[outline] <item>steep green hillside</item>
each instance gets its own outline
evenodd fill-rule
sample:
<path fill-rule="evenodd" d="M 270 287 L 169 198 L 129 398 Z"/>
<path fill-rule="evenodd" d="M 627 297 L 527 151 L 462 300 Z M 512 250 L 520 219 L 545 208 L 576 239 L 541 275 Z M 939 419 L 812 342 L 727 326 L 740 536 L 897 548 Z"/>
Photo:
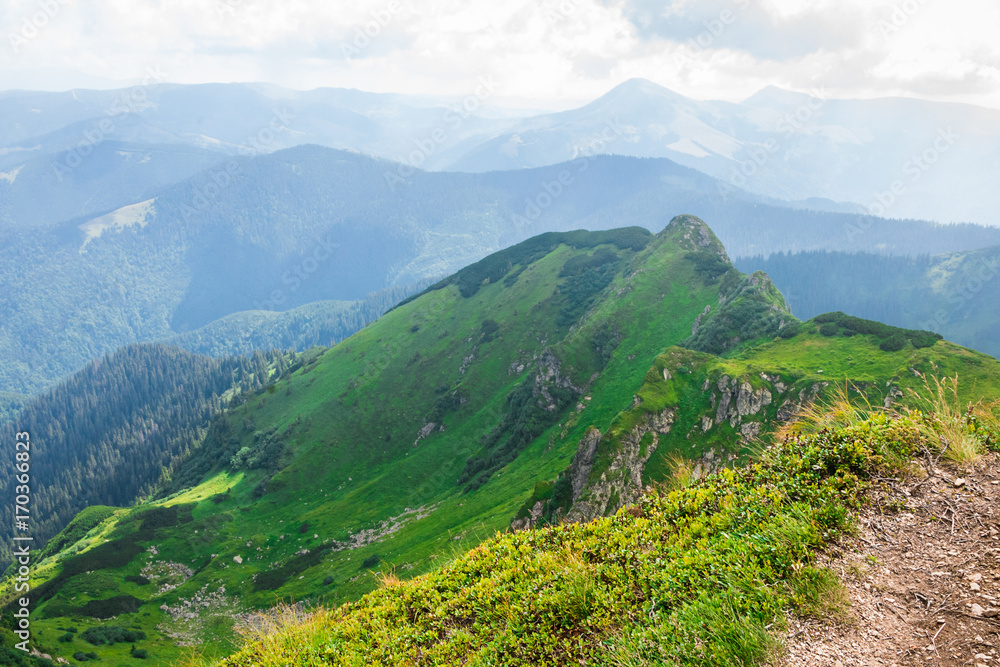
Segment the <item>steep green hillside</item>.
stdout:
<path fill-rule="evenodd" d="M 220 663 L 226 667 L 271 667 L 336 665 L 419 666 L 458 665 L 553 666 L 574 665 L 683 665 L 721 667 L 783 664 L 779 639 L 790 616 L 836 622 L 850 618 L 849 604 L 837 572 L 817 564 L 817 553 L 854 528 L 855 512 L 872 502 L 887 481 L 920 473 L 912 459 L 923 451 L 939 452 L 947 431 L 936 418 L 924 416 L 893 418 L 873 413 L 845 420 L 829 430 L 785 441 L 762 453 L 758 462 L 742 468 L 727 469 L 692 484 L 679 476 L 671 480 L 676 489 L 646 494 L 637 504 L 609 518 L 496 537 L 433 572 L 406 582 L 387 576 L 383 587 L 356 602 L 296 616 L 286 611 L 261 627 L 244 650 Z M 999 447 L 996 412 L 983 411 L 965 427 L 981 452 Z"/>
<path fill-rule="evenodd" d="M 233 628 L 244 612 L 284 600 L 353 600 L 376 587 L 386 572 L 406 578 L 425 572 L 515 523 L 522 527 L 563 518 L 588 518 L 616 511 L 665 475 L 677 454 L 694 461 L 704 472 L 736 457 L 836 381 L 850 376 L 880 404 L 913 384 L 921 364 L 976 377 L 975 392 L 995 392 L 1000 378 L 995 360 L 937 340 L 935 336 L 832 316 L 829 321 L 799 324 L 765 274 L 740 275 L 709 228 L 697 218 L 681 215 L 655 236 L 640 228 L 544 234 L 477 262 L 411 299 L 325 353 L 297 362 L 279 381 L 229 407 L 180 466 L 153 503 L 83 518 L 58 541 L 67 546 L 44 560 L 36 578 L 38 640 L 47 652 L 68 656 L 85 644 L 78 638 L 60 644 L 58 627 L 108 625 L 141 628 L 151 658 L 164 664 L 180 655 L 180 644 L 197 645 L 209 656 L 221 656 L 233 649 Z M 108 664 L 129 664 L 129 646 L 122 644 L 98 650 Z"/>

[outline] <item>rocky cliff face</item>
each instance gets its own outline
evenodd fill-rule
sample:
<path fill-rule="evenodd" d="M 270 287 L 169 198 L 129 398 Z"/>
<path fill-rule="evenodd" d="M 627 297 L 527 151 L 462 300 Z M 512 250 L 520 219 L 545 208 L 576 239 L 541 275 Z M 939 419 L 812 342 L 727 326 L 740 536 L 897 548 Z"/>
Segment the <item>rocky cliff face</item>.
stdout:
<path fill-rule="evenodd" d="M 558 400 L 553 395 L 553 389 L 569 390 L 576 395 L 581 395 L 585 389 L 577 387 L 563 371 L 561 361 L 547 348 L 542 353 L 537 363 L 538 369 L 535 376 L 534 395 L 540 396 L 539 405 L 550 412 L 557 409 Z"/>
<path fill-rule="evenodd" d="M 657 448 L 661 437 L 669 434 L 674 423 L 676 409 L 668 409 L 657 413 L 650 414 L 617 443 L 617 447 L 606 470 L 602 471 L 598 480 L 589 480 L 593 464 L 593 455 L 582 454 L 578 448 L 579 463 L 572 475 L 574 486 L 573 504 L 566 516 L 567 521 L 585 521 L 598 516 L 614 512 L 626 505 L 634 503 L 645 490 L 642 479 L 646 464 Z M 596 451 L 598 445 L 587 442 L 585 452 Z M 573 464 L 578 463 L 576 456 Z"/>
<path fill-rule="evenodd" d="M 692 462 L 693 476 L 699 478 L 735 461 L 742 450 L 797 414 L 801 408 L 816 400 L 829 383 L 804 380 L 795 382 L 776 373 L 762 373 L 735 375 L 724 373 L 720 375 L 706 374 L 693 388 L 701 399 L 687 399 L 688 404 L 697 403 L 704 406 L 693 414 L 689 412 L 680 419 L 680 405 L 645 413 L 632 429 L 615 439 L 592 428 L 580 443 L 571 465 L 566 472 L 572 488 L 572 506 L 556 518 L 571 521 L 585 521 L 613 512 L 636 501 L 646 489 L 643 478 L 651 458 L 668 440 L 670 448 Z M 686 365 L 679 364 L 672 370 L 666 367 L 659 371 L 655 383 L 662 388 L 677 387 L 677 383 L 691 383 L 695 374 Z M 641 401 L 632 409 L 642 411 Z"/>

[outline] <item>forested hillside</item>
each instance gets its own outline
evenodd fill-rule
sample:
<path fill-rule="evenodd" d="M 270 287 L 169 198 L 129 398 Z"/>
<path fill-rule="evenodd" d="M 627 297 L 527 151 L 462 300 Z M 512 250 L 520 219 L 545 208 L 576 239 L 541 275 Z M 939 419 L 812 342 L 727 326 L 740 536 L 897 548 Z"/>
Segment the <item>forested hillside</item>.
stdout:
<path fill-rule="evenodd" d="M 28 431 L 34 446 L 31 465 L 32 487 L 31 534 L 39 545 L 57 533 L 80 511 L 92 505 L 125 506 L 152 490 L 164 472 L 168 473 L 201 437 L 214 414 L 227 405 L 226 393 L 257 389 L 269 382 L 271 370 L 282 372 L 285 361 L 280 355 L 257 353 L 250 357 L 212 359 L 159 344 L 131 345 L 95 361 L 55 389 L 29 402 L 1 432 L 8 443 L 13 441 L 13 431 Z M 13 528 L 9 521 L 0 530 L 3 548 L 2 557 L 6 562 Z M 15 481 L 12 475 L 0 480 L 0 491 L 13 498 Z"/>
<path fill-rule="evenodd" d="M 228 315 L 197 330 L 174 336 L 169 342 L 191 352 L 216 356 L 235 354 L 248 354 L 256 350 L 279 349 L 307 350 L 316 346 L 328 347 L 348 337 L 375 320 L 399 302 L 426 287 L 430 281 L 424 280 L 410 286 L 389 288 L 375 292 L 358 301 L 320 301 L 295 308 L 285 312 L 249 311 Z"/>
<path fill-rule="evenodd" d="M 914 257 L 896 257 L 866 253 L 853 254 L 834 252 L 777 253 L 769 257 L 748 257 L 737 260 L 737 265 L 745 271 L 762 270 L 769 274 L 785 294 L 794 313 L 806 319 L 824 312 L 839 310 L 861 317 L 878 320 L 903 327 L 933 330 L 959 343 L 1000 358 L 1000 291 L 995 286 L 1000 278 L 1000 246 L 973 251 Z"/>
<path fill-rule="evenodd" d="M 157 191 L 191 177 L 220 162 L 225 157 L 217 152 L 190 146 L 137 144 L 126 142 L 102 141 L 86 147 L 86 159 L 75 153 L 36 155 L 37 151 L 30 151 L 28 159 L 0 173 L 0 226 L 31 230 L 42 228 L 86 216 L 96 217 L 124 206 L 144 201 L 154 196 Z M 70 132 L 69 137 L 80 138 Z"/>

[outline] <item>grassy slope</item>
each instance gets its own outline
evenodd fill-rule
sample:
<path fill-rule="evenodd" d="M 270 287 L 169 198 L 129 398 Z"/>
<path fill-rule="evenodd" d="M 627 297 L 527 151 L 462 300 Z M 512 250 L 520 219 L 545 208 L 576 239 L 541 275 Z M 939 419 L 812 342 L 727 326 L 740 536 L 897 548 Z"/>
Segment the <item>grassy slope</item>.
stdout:
<path fill-rule="evenodd" d="M 648 496 L 637 505 L 592 522 L 498 536 L 434 572 L 404 583 L 389 579 L 386 586 L 358 601 L 283 626 L 279 623 L 222 664 L 226 667 L 350 665 L 692 665 L 717 666 L 770 664 L 780 649 L 770 633 L 782 629 L 786 612 L 823 618 L 845 613 L 837 574 L 812 565 L 813 554 L 852 525 L 852 515 L 879 480 L 920 468 L 909 461 L 922 449 L 939 446 L 932 419 L 920 415 L 898 419 L 879 414 L 824 432 L 780 443 L 747 468 L 723 470 L 687 488 Z M 997 447 L 996 413 L 975 428 L 980 447 Z"/>
<path fill-rule="evenodd" d="M 231 413 L 235 438 L 250 444 L 254 431 L 276 429 L 296 456 L 270 483 L 268 494 L 259 500 L 252 495 L 264 472 L 219 472 L 194 488 L 161 502 L 192 506 L 194 523 L 159 529 L 153 540 L 160 561 L 180 562 L 200 572 L 190 581 L 115 622 L 137 623 L 152 637 L 160 635 L 155 627 L 168 619 L 158 606 L 176 604 L 209 584 L 209 592 L 223 583 L 243 608 L 269 604 L 278 598 L 353 599 L 376 586 L 374 571 L 360 565 L 377 554 L 382 568 L 413 574 L 432 569 L 438 559 L 451 558 L 505 527 L 535 482 L 553 477 L 568 464 L 576 446 L 576 434 L 589 424 L 605 425 L 632 399 L 645 371 L 665 346 L 686 338 L 695 315 L 716 298 L 714 285 L 704 285 L 673 240 L 665 236 L 635 262 L 644 270 L 631 276 L 630 252 L 607 245 L 623 258 L 622 273 L 609 288 L 617 294 L 590 316 L 590 322 L 613 320 L 623 342 L 601 377 L 589 389 L 588 409 L 550 428 L 477 491 L 465 495 L 455 483 L 466 460 L 506 410 L 505 397 L 535 369 L 531 360 L 547 347 L 566 345 L 565 360 L 585 380 L 601 368 L 586 333 L 566 340 L 568 329 L 555 323 L 566 297 L 556 292 L 564 262 L 587 251 L 560 246 L 527 268 L 513 285 L 489 283 L 468 299 L 453 285 L 427 293 L 393 311 L 274 387 Z M 254 590 L 253 574 L 296 561 L 296 552 L 355 535 L 420 506 L 431 512 L 423 519 L 408 518 L 388 539 L 373 545 L 333 553 L 306 570 L 291 569 L 287 582 L 277 590 Z M 100 594 L 101 586 L 80 584 L 86 579 L 119 585 L 119 591 L 146 599 L 151 589 L 121 582 L 125 575 L 137 574 L 148 557 L 139 556 L 126 565 L 72 578 L 53 600 L 77 605 Z M 444 416 L 445 431 L 436 430 L 414 446 L 418 431 L 430 417 L 443 388 L 458 392 L 466 402 Z M 43 604 L 36 627 L 46 648 L 79 650 L 79 646 L 54 645 L 55 626 L 93 624 L 82 616 L 48 618 Z M 179 654 L 165 642 L 150 642 L 152 657 L 169 661 Z M 228 650 L 225 632 L 219 637 L 210 619 L 207 635 L 220 653 Z M 484 318 L 502 324 L 487 343 L 481 334 Z M 120 514 L 93 530 L 108 535 L 119 529 Z M 58 559 L 52 559 L 38 572 L 41 581 L 58 571 Z M 103 650 L 109 660 L 125 659 L 118 647 Z M 82 550 L 100 541 L 92 535 L 74 548 Z M 512 364 L 524 364 L 524 370 L 511 373 Z"/>
<path fill-rule="evenodd" d="M 679 408 L 674 430 L 646 465 L 645 478 L 651 482 L 668 475 L 672 456 L 676 451 L 690 457 L 692 452 L 690 433 L 698 433 L 696 440 L 700 452 L 710 446 L 731 452 L 738 439 L 729 424 L 717 425 L 703 435 L 698 427 L 701 416 L 714 414 L 709 392 L 701 391 L 705 381 L 713 385 L 724 375 L 746 379 L 756 388 L 769 386 L 760 375 L 778 376 L 789 388 L 782 396 L 787 397 L 822 383 L 848 385 L 852 395 L 862 394 L 874 405 L 882 405 L 890 385 L 903 392 L 898 402 L 907 402 L 912 393 L 924 387 L 924 376 L 961 377 L 960 399 L 965 402 L 1000 395 L 1000 368 L 994 358 L 944 341 L 923 349 L 914 349 L 911 344 L 897 352 L 884 352 L 872 336 L 826 337 L 817 332 L 818 326 L 810 322 L 804 325 L 802 333 L 790 340 L 775 339 L 744 350 L 727 359 L 675 348 L 660 357 L 639 394 L 643 401 L 635 410 L 620 417 L 623 423 L 634 423 L 639 415 L 672 407 Z M 778 399 L 749 420 L 775 424 L 782 400 Z M 663 380 L 663 368 L 672 373 L 671 381 Z M 745 454 L 750 450 L 745 447 L 733 453 Z"/>
<path fill-rule="evenodd" d="M 637 254 L 609 245 L 589 250 L 560 245 L 517 275 L 517 281 L 493 280 L 465 298 L 456 283 L 431 290 L 401 306 L 231 413 L 224 460 L 242 446 L 252 446 L 256 431 L 274 432 L 295 455 L 268 483 L 266 496 L 256 498 L 254 490 L 269 473 L 263 470 L 222 470 L 158 504 L 182 507 L 191 520 L 141 531 L 126 521 L 132 512 L 124 509 L 95 527 L 80 541 L 42 564 L 37 579 L 49 580 L 74 557 L 86 559 L 103 540 L 157 547 L 156 561 L 183 563 L 197 574 L 175 589 L 156 595 L 157 584 L 123 583 L 154 558 L 144 555 L 99 568 L 87 563 L 90 573 L 73 576 L 37 612 L 35 626 L 41 645 L 65 655 L 83 648 L 82 642 L 56 644 L 57 627 L 98 625 L 80 614 L 62 615 L 67 607 L 106 597 L 111 590 L 149 601 L 136 613 L 125 613 L 112 623 L 141 627 L 151 638 L 144 643 L 154 660 L 167 665 L 183 652 L 156 628 L 181 626 L 161 609 L 225 587 L 231 609 L 207 609 L 188 630 L 210 656 L 231 651 L 231 612 L 269 605 L 280 599 L 318 599 L 333 603 L 357 598 L 377 586 L 377 571 L 408 577 L 429 571 L 504 529 L 537 482 L 553 479 L 567 467 L 584 432 L 592 425 L 605 432 L 628 417 L 635 395 L 643 397 L 643 408 L 682 396 L 693 421 L 707 398 L 693 383 L 659 388 L 649 369 L 664 362 L 664 351 L 689 337 L 693 320 L 706 306 L 717 304 L 719 285 L 700 273 L 688 227 L 680 225 L 659 235 Z M 554 350 L 575 383 L 584 387 L 586 397 L 555 415 L 559 418 L 477 491 L 465 494 L 457 483 L 466 460 L 505 413 L 507 396 L 536 370 L 531 360 L 547 348 Z M 873 377 L 896 377 L 908 358 L 866 349 L 863 337 L 826 339 L 806 332 L 793 340 L 763 343 L 749 352 L 726 359 L 673 348 L 668 354 L 686 354 L 712 372 L 738 374 L 755 365 L 810 376 L 826 358 L 880 359 L 881 366 L 868 368 Z M 617 274 L 601 297 L 572 330 L 557 322 L 567 296 L 557 292 L 568 259 L 611 249 L 623 258 Z M 395 529 L 378 543 L 334 552 L 318 548 L 387 526 Z M 731 446 L 732 436 L 721 429 L 716 437 L 682 445 L 690 456 L 718 444 Z M 129 664 L 126 646 L 98 650 L 106 664 Z M 596 336 L 621 341 L 606 363 L 593 344 Z M 670 447 L 662 447 L 649 466 L 649 477 L 663 475 Z M 445 424 L 414 444 L 418 432 L 431 417 Z M 276 570 L 276 588 L 255 586 L 254 577 Z M 464 402 L 436 412 L 435 404 L 456 391 Z M 483 322 L 490 318 L 501 325 L 496 333 L 484 336 Z M 723 252 L 712 237 L 707 250 Z"/>

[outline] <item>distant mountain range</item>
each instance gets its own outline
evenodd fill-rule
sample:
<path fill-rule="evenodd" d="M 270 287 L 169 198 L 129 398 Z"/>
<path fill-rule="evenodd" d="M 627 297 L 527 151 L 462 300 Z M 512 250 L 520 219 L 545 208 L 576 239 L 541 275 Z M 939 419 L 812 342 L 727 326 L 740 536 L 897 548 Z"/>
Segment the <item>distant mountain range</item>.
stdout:
<path fill-rule="evenodd" d="M 43 157 L 57 163 L 73 162 L 97 140 L 143 145 L 194 147 L 223 155 L 264 153 L 309 143 L 356 151 L 426 169 L 477 172 L 546 166 L 593 154 L 665 157 L 717 178 L 724 184 L 782 200 L 811 201 L 813 206 L 943 222 L 974 222 L 996 225 L 999 195 L 991 183 L 1000 163 L 1000 111 L 972 106 L 895 98 L 868 100 L 829 100 L 821 89 L 805 95 L 769 87 L 740 103 L 692 100 L 647 80 L 633 79 L 579 109 L 524 117 L 491 106 L 492 83 L 480 81 L 463 101 L 334 89 L 300 92 L 262 84 L 156 84 L 109 91 L 78 90 L 61 93 L 13 91 L 0 94 L 0 168 L 9 174 L 28 159 Z"/>
<path fill-rule="evenodd" d="M 726 184 L 777 198 L 793 200 L 815 197 L 854 204 L 855 210 L 898 218 L 912 217 L 946 222 L 969 221 L 1000 225 L 997 213 L 1000 198 L 992 184 L 1000 164 L 1000 110 L 906 99 L 828 100 L 821 90 L 809 95 L 768 88 L 740 103 L 694 101 L 648 81 L 635 78 L 582 108 L 522 120 L 516 127 L 485 140 L 471 139 L 461 145 L 464 154 L 450 153 L 444 168 L 477 171 L 540 166 L 594 152 L 668 158 L 716 177 Z"/>

